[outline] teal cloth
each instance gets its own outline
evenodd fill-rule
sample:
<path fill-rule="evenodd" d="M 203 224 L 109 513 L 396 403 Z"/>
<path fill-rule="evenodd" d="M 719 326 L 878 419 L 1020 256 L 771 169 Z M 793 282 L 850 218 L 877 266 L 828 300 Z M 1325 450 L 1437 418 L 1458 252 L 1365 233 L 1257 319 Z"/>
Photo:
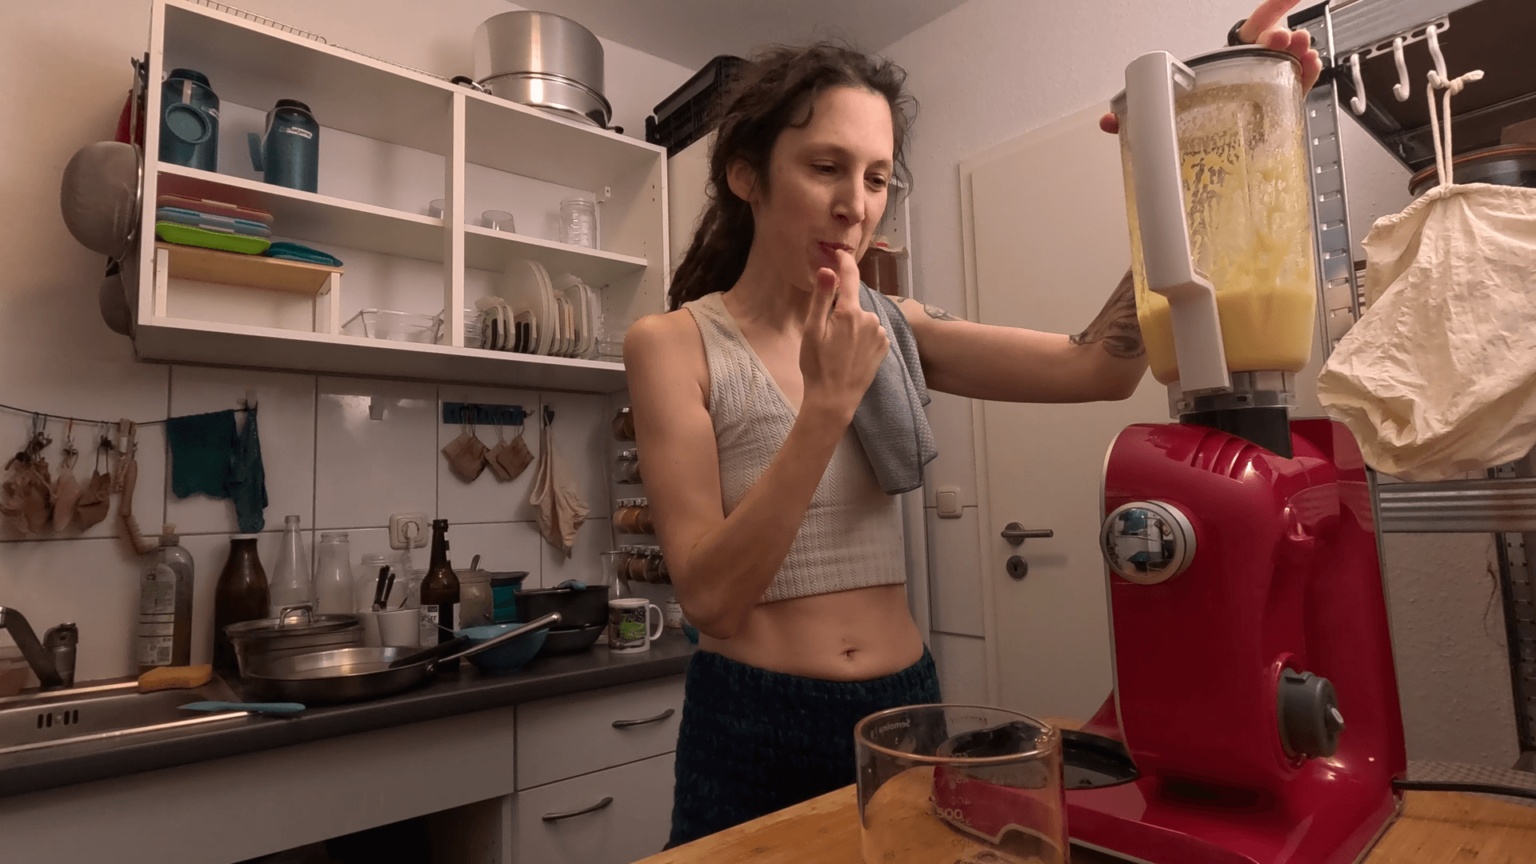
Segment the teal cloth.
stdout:
<path fill-rule="evenodd" d="M 185 498 L 197 493 L 217 498 L 227 497 L 226 493 L 236 440 L 235 411 L 228 411 L 169 418 L 167 422 L 167 434 L 172 456 L 172 490 L 178 498 Z"/>
<path fill-rule="evenodd" d="M 173 493 L 180 499 L 201 493 L 210 497 L 233 500 L 241 533 L 256 533 L 264 528 L 264 510 L 268 503 L 256 421 L 256 410 L 249 409 L 243 426 L 237 434 L 234 410 L 171 418 L 167 419 L 167 436 L 172 458 L 171 484 Z"/>
<path fill-rule="evenodd" d="M 273 242 L 263 254 L 263 256 L 333 267 L 339 267 L 343 266 L 342 262 L 337 258 L 322 251 L 296 243 L 285 241 Z"/>
<path fill-rule="evenodd" d="M 233 459 L 229 493 L 235 504 L 240 531 L 244 533 L 257 533 L 264 529 L 264 510 L 268 504 L 264 470 L 257 426 L 257 410 L 253 407 L 247 410 L 246 420 L 238 438 Z"/>

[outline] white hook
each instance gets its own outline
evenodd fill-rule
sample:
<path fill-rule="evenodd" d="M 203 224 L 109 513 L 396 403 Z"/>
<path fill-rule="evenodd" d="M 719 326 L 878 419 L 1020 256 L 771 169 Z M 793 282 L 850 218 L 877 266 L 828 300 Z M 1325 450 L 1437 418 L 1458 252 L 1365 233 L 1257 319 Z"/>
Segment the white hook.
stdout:
<path fill-rule="evenodd" d="M 1443 88 L 1447 86 L 1448 76 L 1446 64 L 1441 49 L 1438 38 L 1438 27 L 1432 24 L 1426 27 L 1426 37 L 1430 53 L 1433 59 L 1435 68 L 1428 75 L 1430 83 L 1437 88 Z"/>
<path fill-rule="evenodd" d="M 1355 92 L 1350 101 L 1350 107 L 1357 116 L 1364 113 L 1366 105 L 1363 82 L 1361 76 L 1359 55 L 1358 53 L 1350 55 L 1350 64 Z"/>
<path fill-rule="evenodd" d="M 1406 101 L 1409 97 L 1411 90 L 1404 54 L 1404 39 L 1399 36 L 1393 39 L 1393 55 L 1400 82 L 1393 87 L 1393 94 L 1399 102 Z"/>

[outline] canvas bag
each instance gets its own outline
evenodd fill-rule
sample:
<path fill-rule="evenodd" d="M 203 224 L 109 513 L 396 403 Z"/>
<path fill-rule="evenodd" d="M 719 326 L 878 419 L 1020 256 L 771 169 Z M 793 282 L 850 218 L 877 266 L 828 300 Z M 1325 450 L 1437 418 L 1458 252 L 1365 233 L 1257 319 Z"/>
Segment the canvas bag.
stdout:
<path fill-rule="evenodd" d="M 1319 374 L 1318 395 L 1329 414 L 1352 431 L 1368 464 L 1378 471 L 1412 481 L 1442 481 L 1518 459 L 1536 446 L 1536 189 L 1480 184 L 1455 185 L 1450 168 L 1450 96 L 1481 75 L 1478 71 L 1429 87 L 1429 105 L 1440 183 L 1398 214 L 1378 219 L 1365 241 L 1367 310 L 1341 341 Z M 1434 96 L 1436 85 L 1445 90 L 1445 144 L 1441 146 Z"/>

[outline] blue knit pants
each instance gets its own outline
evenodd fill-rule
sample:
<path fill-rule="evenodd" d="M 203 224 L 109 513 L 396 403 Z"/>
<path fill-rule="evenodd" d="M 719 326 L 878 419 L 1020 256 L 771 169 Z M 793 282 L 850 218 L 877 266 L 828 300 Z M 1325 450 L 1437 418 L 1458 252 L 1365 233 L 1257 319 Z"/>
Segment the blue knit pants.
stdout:
<path fill-rule="evenodd" d="M 910 667 L 881 678 L 856 682 L 827 681 L 764 670 L 700 650 L 690 660 L 676 758 L 672 827 L 668 849 L 813 798 L 856 782 L 853 726 L 865 716 L 887 708 L 941 702 L 935 663 L 925 648 L 923 657 Z"/>

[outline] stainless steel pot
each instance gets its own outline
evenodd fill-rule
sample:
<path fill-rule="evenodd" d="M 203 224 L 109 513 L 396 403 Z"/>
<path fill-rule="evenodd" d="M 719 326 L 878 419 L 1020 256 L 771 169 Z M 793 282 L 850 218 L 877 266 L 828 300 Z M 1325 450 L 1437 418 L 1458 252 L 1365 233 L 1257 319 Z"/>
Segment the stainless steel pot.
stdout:
<path fill-rule="evenodd" d="M 1523 187 L 1536 187 L 1536 145 L 1511 144 L 1492 147 L 1461 154 L 1453 159 L 1451 173 L 1453 180 L 1459 184 L 1481 183 Z M 1414 174 L 1410 180 L 1410 193 L 1416 197 L 1439 183 L 1438 171 L 1433 165 Z"/>
<path fill-rule="evenodd" d="M 499 98 L 573 114 L 605 127 L 613 115 L 604 94 L 605 82 L 604 57 L 601 43 L 593 33 L 572 20 L 548 12 L 518 11 L 502 13 L 486 20 L 477 28 L 473 42 L 474 79 Z"/>
<path fill-rule="evenodd" d="M 611 106 L 601 94 L 575 81 L 541 73 L 509 73 L 485 78 L 481 83 L 491 95 L 514 102 L 556 112 L 606 129 L 612 115 Z"/>
<path fill-rule="evenodd" d="M 443 656 L 430 652 L 421 652 L 423 659 L 398 665 L 401 660 L 413 660 L 418 651 L 399 648 L 351 648 L 257 662 L 249 672 L 241 670 L 245 701 L 293 701 L 309 706 L 344 703 L 391 696 L 424 683 L 441 664 L 452 660 L 470 656 L 559 623 L 559 615 L 551 614 L 477 645 Z"/>
<path fill-rule="evenodd" d="M 308 607 L 291 607 L 282 609 L 278 618 L 261 619 L 229 625 L 225 630 L 235 649 L 239 670 L 243 676 L 253 664 L 299 655 L 361 646 L 363 642 L 363 629 L 360 619 L 354 615 L 312 615 Z"/>

